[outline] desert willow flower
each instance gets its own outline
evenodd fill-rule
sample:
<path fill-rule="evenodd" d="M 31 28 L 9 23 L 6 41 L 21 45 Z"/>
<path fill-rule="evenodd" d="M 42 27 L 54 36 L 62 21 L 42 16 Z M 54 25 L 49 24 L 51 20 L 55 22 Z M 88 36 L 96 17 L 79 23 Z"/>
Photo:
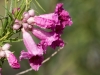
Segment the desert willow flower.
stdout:
<path fill-rule="evenodd" d="M 29 24 L 33 24 L 41 28 L 46 29 L 50 29 L 54 31 L 58 34 L 62 34 L 62 33 L 66 26 L 71 26 L 72 24 L 73 23 L 69 14 L 63 7 L 63 4 L 62 3 L 58 3 L 56 7 L 54 12 L 52 13 L 39 15 L 39 16 L 30 17 L 27 21 Z"/>
<path fill-rule="evenodd" d="M 5 57 L 8 61 L 9 65 L 14 69 L 19 69 L 20 68 L 20 64 L 19 64 L 17 59 L 13 53 L 9 50 L 10 46 L 11 45 L 7 43 L 1 47 L 0 52 L 0 58 Z"/>
<path fill-rule="evenodd" d="M 34 41 L 29 33 L 23 28 L 22 30 L 23 34 L 23 41 L 26 48 L 28 52 L 23 51 L 25 50 L 21 51 L 20 60 L 23 59 L 28 59 L 29 61 L 29 63 L 33 70 L 34 69 L 36 71 L 38 71 L 40 66 L 41 66 L 43 59 L 43 50 L 41 46 L 37 46 L 37 45 Z"/>
<path fill-rule="evenodd" d="M 59 34 L 55 34 L 57 33 L 52 31 L 51 32 L 47 32 L 41 29 L 37 28 L 33 28 L 32 31 L 33 35 L 34 35 L 41 40 L 40 45 L 41 43 L 42 47 L 46 45 L 49 46 L 51 46 L 54 50 L 57 46 L 60 47 L 64 47 L 64 43 L 62 39 L 61 39 Z"/>

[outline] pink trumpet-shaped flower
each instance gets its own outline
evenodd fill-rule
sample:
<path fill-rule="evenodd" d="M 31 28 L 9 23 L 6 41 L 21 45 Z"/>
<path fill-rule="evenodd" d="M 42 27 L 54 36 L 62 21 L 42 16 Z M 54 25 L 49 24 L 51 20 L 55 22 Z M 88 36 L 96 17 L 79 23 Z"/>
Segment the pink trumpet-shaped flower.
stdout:
<path fill-rule="evenodd" d="M 20 67 L 20 63 L 19 65 L 18 61 L 14 55 L 10 50 L 9 52 L 10 44 L 6 43 L 8 44 L 6 44 L 2 46 L 2 50 L 4 53 L 4 57 L 6 57 L 10 66 L 15 69 L 19 69 Z"/>
<path fill-rule="evenodd" d="M 69 14 L 65 9 L 64 11 L 63 5 L 64 4 L 61 3 L 57 4 L 57 5 L 54 13 L 39 15 L 40 16 L 35 16 L 33 20 L 32 21 L 38 26 L 42 28 L 47 29 L 45 28 L 51 29 L 56 32 L 56 33 L 61 34 L 66 26 L 71 26 L 72 24 L 73 23 Z"/>
<path fill-rule="evenodd" d="M 35 36 L 41 40 L 40 44 L 44 45 L 45 47 L 45 45 L 50 46 L 55 49 L 57 46 L 63 47 L 64 45 L 63 39 L 62 41 L 60 37 L 60 36 L 54 32 L 47 32 L 43 30 L 35 28 L 33 28 L 32 32 Z"/>
<path fill-rule="evenodd" d="M 56 33 L 62 33 L 62 30 L 67 26 L 65 25 L 71 26 L 72 24 L 73 23 L 69 14 L 65 9 L 64 11 L 63 4 L 64 3 L 58 3 L 57 5 L 54 13 L 57 14 L 58 14 L 59 17 L 58 18 L 60 22 L 60 25 L 57 24 L 55 28 Z"/>
<path fill-rule="evenodd" d="M 34 23 L 38 26 L 45 29 L 47 28 L 49 29 L 53 29 L 57 26 L 55 25 L 59 23 L 58 19 L 58 15 L 53 13 L 49 13 L 51 14 L 47 14 L 36 16 L 34 18 Z"/>
<path fill-rule="evenodd" d="M 16 58 L 13 53 L 8 50 L 6 50 L 5 53 L 6 53 L 6 57 L 10 66 L 15 69 L 19 69 L 20 68 L 20 64 L 19 64 L 17 59 Z"/>
<path fill-rule="evenodd" d="M 38 70 L 42 63 L 43 59 L 43 51 L 42 47 L 36 45 L 36 44 L 32 38 L 31 36 L 26 30 L 22 29 L 23 35 L 23 41 L 25 45 L 27 50 L 28 50 L 28 52 L 22 51 L 21 52 L 20 59 L 29 59 L 30 66 L 36 71 L 38 71 Z"/>

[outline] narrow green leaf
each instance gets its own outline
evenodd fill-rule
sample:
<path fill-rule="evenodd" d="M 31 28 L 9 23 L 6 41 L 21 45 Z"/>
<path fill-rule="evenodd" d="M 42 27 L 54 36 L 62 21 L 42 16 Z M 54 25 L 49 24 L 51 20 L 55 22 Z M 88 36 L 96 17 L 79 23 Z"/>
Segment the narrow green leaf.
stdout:
<path fill-rule="evenodd" d="M 5 28 L 9 27 L 9 23 L 13 21 L 12 13 L 8 10 L 9 9 L 4 7 L 6 11 L 8 16 L 4 19 L 4 22 L 2 27 L 4 32 L 3 31 L 3 35 L 6 35 L 4 33 L 8 32 L 7 31 L 7 29 Z"/>
<path fill-rule="evenodd" d="M 5 0 L 5 7 L 7 10 L 8 7 L 7 8 L 8 3 L 8 2 L 9 1 Z M 5 16 L 7 16 L 7 11 L 6 9 L 5 12 Z"/>
<path fill-rule="evenodd" d="M 6 27 L 8 24 L 8 18 L 6 18 L 5 17 L 4 22 L 2 26 L 2 32 L 3 30 L 2 35 L 3 37 L 7 31 L 6 28 Z"/>
<path fill-rule="evenodd" d="M 45 12 L 46 12 L 42 7 L 38 1 L 36 0 L 35 0 L 36 4 Z"/>
<path fill-rule="evenodd" d="M 0 28 L 0 38 L 2 36 L 2 32 L 3 32 L 2 26 Z M 1 21 L 0 19 L 1 23 L 3 26 L 3 22 L 1 18 Z"/>
<path fill-rule="evenodd" d="M 34 10 L 38 15 L 39 13 L 39 12 L 35 10 L 35 7 L 37 10 L 37 8 L 34 2 L 32 2 L 33 6 L 34 6 Z"/>
<path fill-rule="evenodd" d="M 12 12 L 13 8 L 13 4 L 14 2 L 13 1 L 15 0 L 11 0 L 10 7 L 10 12 Z"/>

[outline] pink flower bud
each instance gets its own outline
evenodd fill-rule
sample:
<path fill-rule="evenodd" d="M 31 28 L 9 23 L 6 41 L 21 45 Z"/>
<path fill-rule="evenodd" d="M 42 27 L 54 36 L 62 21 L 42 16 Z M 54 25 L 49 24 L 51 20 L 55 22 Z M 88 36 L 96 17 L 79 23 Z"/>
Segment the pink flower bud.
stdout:
<path fill-rule="evenodd" d="M 32 9 L 28 11 L 29 15 L 33 17 L 34 15 L 34 10 Z"/>
<path fill-rule="evenodd" d="M 23 16 L 26 20 L 27 19 L 30 17 L 29 12 L 28 14 L 27 12 L 23 14 Z"/>
<path fill-rule="evenodd" d="M 30 24 L 34 24 L 34 17 L 31 17 L 26 21 Z"/>
<path fill-rule="evenodd" d="M 12 14 L 14 14 L 19 11 L 20 11 L 20 8 L 15 8 L 12 10 Z"/>
<path fill-rule="evenodd" d="M 24 18 L 23 17 L 22 22 L 26 23 L 27 21 L 28 20 Z"/>
<path fill-rule="evenodd" d="M 5 57 L 5 52 L 4 51 L 0 51 L 0 58 Z"/>
<path fill-rule="evenodd" d="M 23 28 L 27 29 L 28 28 L 28 24 L 26 23 L 21 24 L 23 25 Z"/>
<path fill-rule="evenodd" d="M 23 22 L 17 19 L 15 20 L 15 24 L 21 25 L 22 23 Z"/>
<path fill-rule="evenodd" d="M 17 19 L 16 18 L 15 23 L 19 23 L 21 22 Z"/>
<path fill-rule="evenodd" d="M 28 25 L 28 28 L 31 29 L 32 29 L 32 25 Z"/>
<path fill-rule="evenodd" d="M 3 45 L 2 48 L 4 50 L 9 50 L 11 45 L 7 43 Z"/>
<path fill-rule="evenodd" d="M 31 31 L 32 31 L 33 27 L 32 25 L 28 25 L 28 30 Z"/>
<path fill-rule="evenodd" d="M 13 27 L 14 30 L 17 30 L 22 26 L 18 24 L 14 24 Z"/>
<path fill-rule="evenodd" d="M 16 58 L 13 53 L 7 50 L 4 52 L 6 53 L 6 57 L 10 66 L 15 69 L 19 69 L 20 68 L 20 64 L 19 64 L 17 59 Z"/>

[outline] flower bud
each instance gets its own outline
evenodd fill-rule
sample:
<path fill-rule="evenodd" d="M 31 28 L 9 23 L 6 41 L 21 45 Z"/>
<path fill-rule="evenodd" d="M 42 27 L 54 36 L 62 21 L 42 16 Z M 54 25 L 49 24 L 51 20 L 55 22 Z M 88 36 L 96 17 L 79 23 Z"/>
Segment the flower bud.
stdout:
<path fill-rule="evenodd" d="M 7 43 L 2 46 L 2 50 L 9 50 L 11 45 Z"/>
<path fill-rule="evenodd" d="M 27 21 L 29 24 L 33 24 L 34 22 L 34 17 L 30 17 Z"/>
<path fill-rule="evenodd" d="M 34 10 L 32 9 L 28 11 L 29 15 L 33 17 L 34 15 Z"/>
<path fill-rule="evenodd" d="M 13 27 L 14 30 L 17 30 L 22 26 L 18 24 L 14 24 Z"/>
<path fill-rule="evenodd" d="M 28 25 L 28 29 L 31 31 L 33 27 L 32 25 Z"/>
<path fill-rule="evenodd" d="M 28 22 L 27 21 L 27 19 L 23 18 L 22 21 L 24 23 Z"/>
<path fill-rule="evenodd" d="M 27 29 L 28 28 L 28 24 L 26 23 L 21 24 L 23 25 L 23 28 Z"/>
<path fill-rule="evenodd" d="M 17 19 L 16 18 L 15 23 L 19 23 L 19 20 Z"/>
<path fill-rule="evenodd" d="M 12 10 L 12 14 L 16 14 L 15 13 L 20 11 L 20 8 L 15 8 Z"/>
<path fill-rule="evenodd" d="M 27 19 L 30 17 L 29 13 L 25 12 L 23 15 L 24 18 Z"/>
<path fill-rule="evenodd" d="M 0 58 L 5 57 L 5 52 L 4 51 L 0 51 Z"/>
<path fill-rule="evenodd" d="M 28 29 L 29 27 L 31 30 L 32 26 L 33 25 L 28 25 Z"/>

